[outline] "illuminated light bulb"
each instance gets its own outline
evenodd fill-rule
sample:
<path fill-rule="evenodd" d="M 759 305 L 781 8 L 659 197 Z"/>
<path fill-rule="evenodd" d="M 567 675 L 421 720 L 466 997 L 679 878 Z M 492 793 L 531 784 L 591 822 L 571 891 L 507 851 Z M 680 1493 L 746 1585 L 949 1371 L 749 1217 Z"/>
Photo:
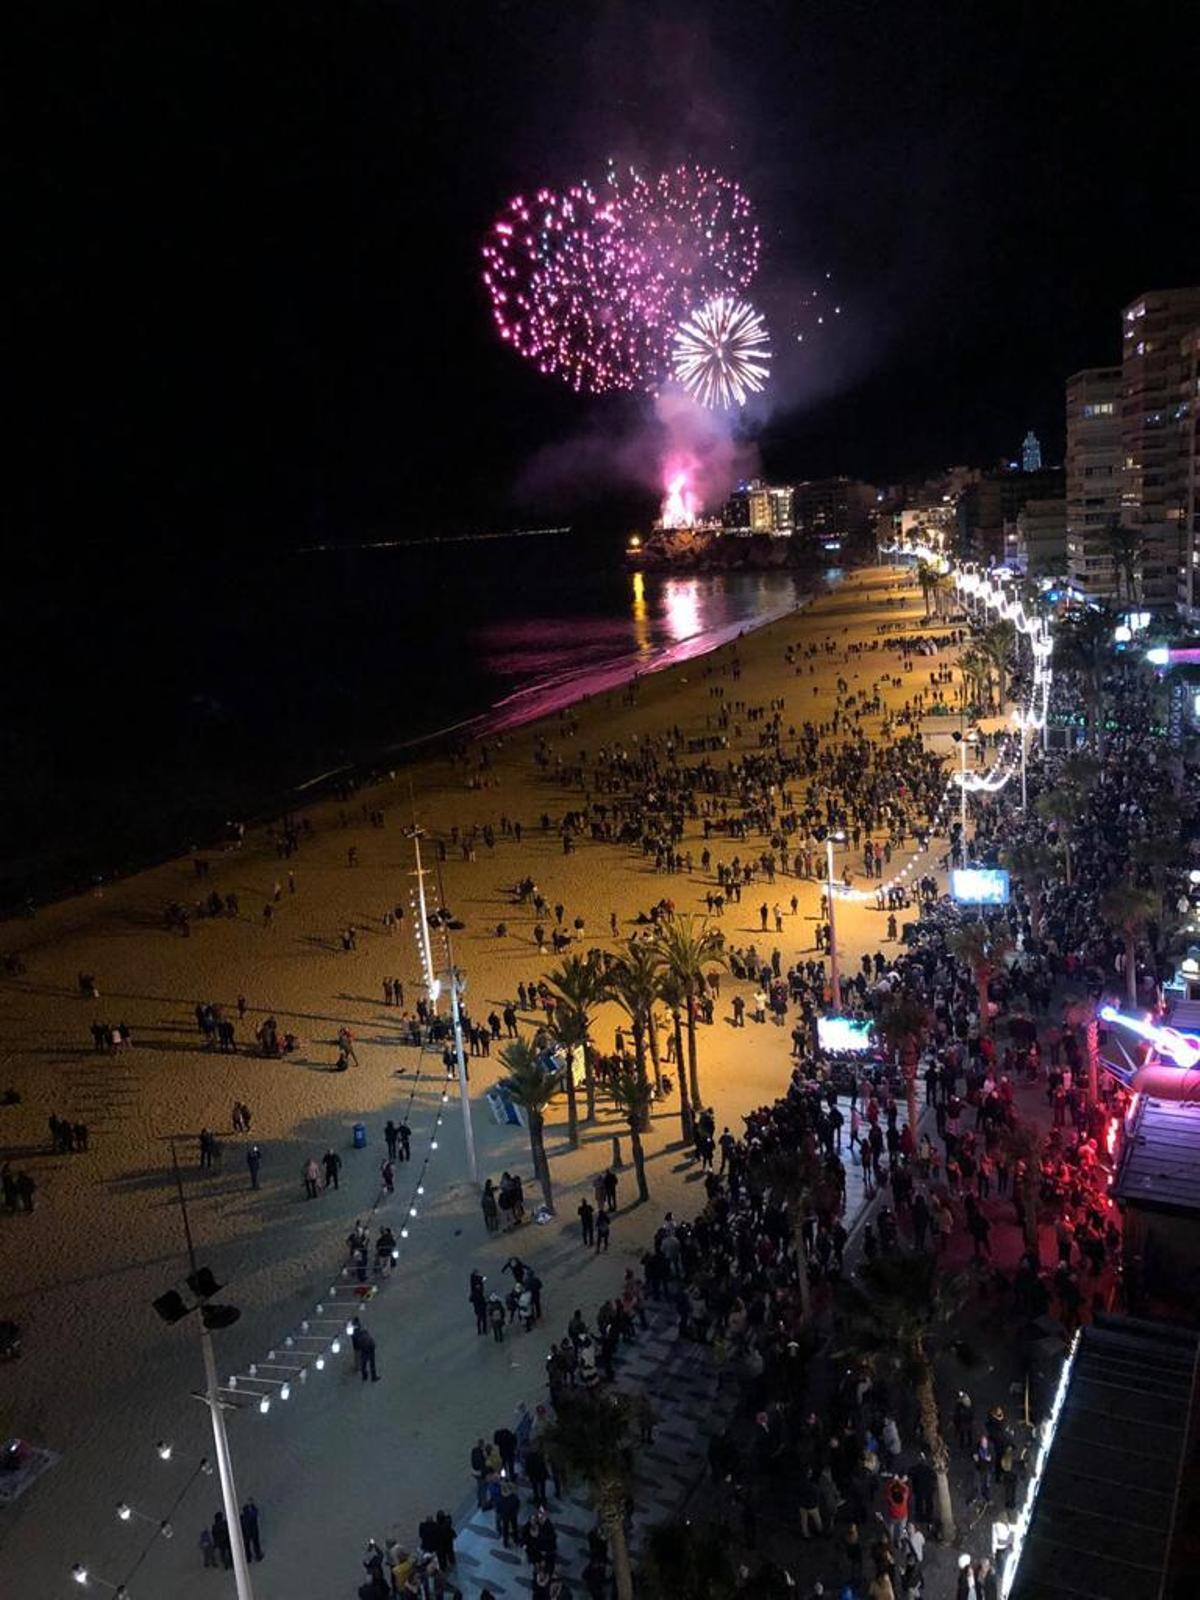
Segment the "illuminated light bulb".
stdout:
<path fill-rule="evenodd" d="M 169 1521 L 163 1521 L 160 1525 L 160 1533 L 163 1538 L 168 1540 L 174 1537 L 174 1529 L 172 1525 Z"/>
<path fill-rule="evenodd" d="M 237 1389 L 237 1375 L 234 1374 L 230 1376 L 228 1387 L 231 1389 Z"/>
<path fill-rule="evenodd" d="M 397 1249 L 392 1249 L 391 1256 L 393 1262 L 398 1261 L 399 1257 L 399 1253 Z M 407 1233 L 407 1230 L 404 1230 L 404 1237 Z"/>
<path fill-rule="evenodd" d="M 274 1362 L 276 1353 L 275 1349 L 269 1349 L 267 1356 L 268 1363 Z"/>
<path fill-rule="evenodd" d="M 418 1186 L 417 1191 L 417 1195 L 423 1195 L 425 1191 L 423 1184 Z"/>
<path fill-rule="evenodd" d="M 406 1227 L 402 1227 L 400 1235 L 402 1239 L 407 1239 L 409 1236 L 409 1229 Z"/>
<path fill-rule="evenodd" d="M 279 1398 L 285 1401 L 290 1398 L 291 1390 L 290 1383 L 286 1381 L 281 1385 Z"/>
<path fill-rule="evenodd" d="M 324 1370 L 325 1364 L 325 1360 L 324 1356 L 318 1356 L 315 1362 L 315 1366 L 318 1371 Z"/>
<path fill-rule="evenodd" d="M 88 1576 L 87 1569 L 80 1563 L 76 1563 L 72 1569 L 72 1576 L 75 1582 L 81 1585 L 86 1584 L 88 1580 Z"/>
<path fill-rule="evenodd" d="M 252 1378 L 256 1377 L 258 1371 L 257 1364 L 252 1362 L 249 1366 L 248 1371 L 248 1375 Z"/>
<path fill-rule="evenodd" d="M 121 1502 L 116 1508 L 116 1513 L 119 1519 L 123 1521 L 130 1521 L 132 1514 L 132 1509 L 127 1503 Z"/>
<path fill-rule="evenodd" d="M 415 1218 L 417 1215 L 417 1208 L 414 1206 L 409 1208 L 409 1213 L 410 1217 Z"/>
<path fill-rule="evenodd" d="M 444 1092 L 441 1098 L 443 1104 L 447 1103 L 449 1098 L 448 1093 Z"/>
<path fill-rule="evenodd" d="M 270 1406 L 270 1400 L 268 1396 L 264 1396 L 260 1399 L 258 1408 L 261 1415 L 269 1412 Z"/>
<path fill-rule="evenodd" d="M 211 1462 L 206 1458 L 202 1458 L 199 1467 L 200 1474 L 211 1477 L 214 1473 L 214 1468 Z"/>
<path fill-rule="evenodd" d="M 164 1441 L 159 1441 L 156 1446 L 157 1453 L 162 1460 L 167 1461 L 171 1459 L 173 1448 L 171 1443 Z"/>
<path fill-rule="evenodd" d="M 298 1377 L 300 1383 L 304 1385 L 307 1381 L 308 1371 L 307 1367 L 302 1367 L 299 1372 Z"/>
<path fill-rule="evenodd" d="M 347 1321 L 345 1331 L 347 1336 L 351 1336 L 353 1332 L 353 1321 Z"/>
<path fill-rule="evenodd" d="M 331 1354 L 336 1355 L 340 1354 L 341 1348 L 341 1342 L 339 1338 L 335 1338 L 331 1344 Z"/>
<path fill-rule="evenodd" d="M 284 1344 L 285 1348 L 290 1349 L 294 1347 L 294 1337 L 290 1335 L 285 1338 Z"/>

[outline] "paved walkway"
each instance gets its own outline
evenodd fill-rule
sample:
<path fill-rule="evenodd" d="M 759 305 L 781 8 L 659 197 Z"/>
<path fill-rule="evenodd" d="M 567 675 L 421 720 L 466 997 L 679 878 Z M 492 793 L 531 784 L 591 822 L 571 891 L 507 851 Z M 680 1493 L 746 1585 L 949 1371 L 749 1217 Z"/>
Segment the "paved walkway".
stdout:
<path fill-rule="evenodd" d="M 738 1403 L 737 1386 L 732 1380 L 721 1384 L 713 1364 L 711 1346 L 677 1337 L 677 1317 L 659 1302 L 647 1303 L 649 1327 L 618 1353 L 616 1389 L 626 1393 L 650 1392 L 657 1419 L 652 1443 L 638 1447 L 634 1487 L 635 1509 L 631 1553 L 636 1564 L 646 1528 L 675 1516 L 706 1468 L 709 1438 L 726 1430 Z M 486 1585 L 499 1599 L 531 1592 L 531 1570 L 520 1549 L 505 1549 L 497 1534 L 494 1516 L 474 1508 L 458 1530 L 456 1579 L 470 1600 Z M 558 1538 L 558 1572 L 569 1580 L 580 1580 L 587 1561 L 587 1534 L 596 1521 L 585 1489 L 581 1484 L 560 1499 L 549 1490 L 548 1507 Z M 527 1517 L 532 1502 L 527 1492 L 522 1497 L 522 1524 Z"/>
<path fill-rule="evenodd" d="M 663 1303 L 647 1301 L 649 1329 L 639 1331 L 636 1344 L 623 1346 L 618 1353 L 616 1389 L 626 1393 L 645 1392 L 651 1397 L 657 1419 L 652 1444 L 638 1447 L 634 1487 L 635 1505 L 631 1553 L 636 1569 L 646 1528 L 677 1516 L 706 1471 L 709 1440 L 727 1429 L 737 1408 L 739 1389 L 732 1373 L 722 1382 L 712 1361 L 712 1346 L 677 1337 L 677 1317 Z M 531 1593 L 531 1570 L 520 1549 L 505 1549 L 497 1534 L 494 1515 L 479 1510 L 472 1502 L 457 1520 L 457 1580 L 470 1600 L 486 1586 L 500 1599 Z M 559 1499 L 549 1492 L 549 1510 L 558 1538 L 558 1570 L 567 1580 L 580 1579 L 587 1560 L 587 1535 L 595 1520 L 586 1490 L 580 1485 Z M 861 1165 L 853 1159 L 845 1135 L 841 1152 L 846 1168 L 845 1226 L 852 1233 L 876 1195 L 864 1191 Z M 532 1506 L 527 1484 L 522 1482 L 522 1526 Z M 838 1097 L 847 1130 L 850 1118 L 849 1099 Z M 906 1107 L 900 1102 L 899 1125 L 906 1123 Z"/>

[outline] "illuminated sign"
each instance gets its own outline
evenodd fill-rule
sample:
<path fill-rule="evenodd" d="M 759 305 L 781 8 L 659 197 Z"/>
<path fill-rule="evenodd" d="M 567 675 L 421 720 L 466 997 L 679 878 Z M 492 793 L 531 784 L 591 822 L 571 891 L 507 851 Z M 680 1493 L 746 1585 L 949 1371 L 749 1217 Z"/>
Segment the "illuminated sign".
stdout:
<path fill-rule="evenodd" d="M 831 1052 L 863 1052 L 872 1048 L 872 1023 L 841 1016 L 818 1017 L 817 1025 L 818 1043 L 821 1049 Z"/>
<path fill-rule="evenodd" d="M 1007 870 L 988 868 L 963 868 L 951 870 L 951 896 L 957 903 L 986 906 L 1001 906 L 1009 903 L 1010 891 L 1010 878 Z"/>
<path fill-rule="evenodd" d="M 1127 1015 L 1106 1004 L 1099 1012 L 1101 1019 L 1128 1029 L 1152 1044 L 1157 1051 L 1183 1068 L 1190 1069 L 1200 1064 L 1200 1038 L 1192 1034 L 1184 1034 L 1173 1028 L 1156 1026 L 1147 1019 Z"/>

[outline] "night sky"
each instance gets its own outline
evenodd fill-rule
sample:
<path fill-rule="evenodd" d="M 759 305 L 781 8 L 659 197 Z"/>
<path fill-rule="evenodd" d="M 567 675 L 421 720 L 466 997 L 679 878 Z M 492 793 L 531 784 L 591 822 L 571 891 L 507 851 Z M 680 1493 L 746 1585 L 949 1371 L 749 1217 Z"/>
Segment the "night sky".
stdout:
<path fill-rule="evenodd" d="M 653 170 L 675 160 L 710 162 L 737 178 L 755 201 L 766 247 L 758 294 L 780 345 L 801 328 L 754 429 L 765 472 L 785 478 L 845 471 L 878 481 L 1013 454 L 1031 425 L 1053 461 L 1063 449 L 1062 378 L 1117 356 L 1119 306 L 1141 290 L 1200 278 L 1196 125 L 1197 31 L 1186 7 L 1143 4 L 1112 18 L 1085 4 L 659 3 L 259 3 L 28 8 L 11 50 L 14 190 L 9 251 L 17 269 L 16 447 L 8 476 L 10 537 L 20 549 L 238 549 L 597 515 L 634 486 L 541 472 L 544 453 L 629 435 L 644 415 L 638 401 L 581 398 L 534 373 L 494 339 L 478 276 L 480 235 L 514 189 L 600 177 L 609 154 Z M 814 286 L 843 307 L 835 327 L 815 328 L 804 300 Z"/>

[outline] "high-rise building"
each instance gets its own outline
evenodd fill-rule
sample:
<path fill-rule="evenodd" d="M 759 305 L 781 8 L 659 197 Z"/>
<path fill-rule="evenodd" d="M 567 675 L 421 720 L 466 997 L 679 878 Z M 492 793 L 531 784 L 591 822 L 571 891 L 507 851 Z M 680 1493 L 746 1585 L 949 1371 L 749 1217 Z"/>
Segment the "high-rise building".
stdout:
<path fill-rule="evenodd" d="M 1140 535 L 1141 600 L 1151 609 L 1175 608 L 1181 589 L 1190 591 L 1191 540 L 1184 537 L 1187 465 L 1177 410 L 1188 362 L 1186 338 L 1200 320 L 1200 286 L 1173 290 L 1147 292 L 1124 309 L 1123 317 L 1121 432 L 1122 458 L 1121 521 Z"/>
<path fill-rule="evenodd" d="M 960 554 L 983 563 L 1003 563 L 1011 552 L 1017 518 L 1025 503 L 1032 499 L 1055 499 L 1064 495 L 1064 475 L 1061 468 L 1044 468 L 1034 473 L 1003 469 L 981 473 L 978 483 L 968 484 L 959 498 L 956 509 L 957 539 Z"/>
<path fill-rule="evenodd" d="M 1179 598 L 1190 619 L 1194 621 L 1200 606 L 1200 324 L 1189 331 L 1181 341 L 1181 373 L 1177 407 L 1181 467 L 1180 474 L 1184 494 L 1181 530 L 1184 547 Z"/>
<path fill-rule="evenodd" d="M 1081 370 L 1066 381 L 1066 543 L 1067 569 L 1070 584 L 1093 600 L 1114 597 L 1117 581 L 1114 569 L 1111 530 L 1120 515 L 1122 474 L 1121 419 L 1122 368 L 1116 366 Z"/>
<path fill-rule="evenodd" d="M 1067 571 L 1066 500 L 1061 497 L 1050 499 L 1029 499 L 1018 513 L 1015 526 L 1015 546 L 1010 564 L 1014 565 L 1032 578 L 1059 577 Z"/>
<path fill-rule="evenodd" d="M 1022 470 L 1027 473 L 1036 472 L 1042 469 L 1042 455 L 1040 442 L 1033 431 L 1029 430 L 1024 438 L 1022 446 Z"/>
<path fill-rule="evenodd" d="M 772 487 L 756 484 L 749 489 L 749 525 L 751 531 L 783 535 L 791 534 L 793 530 L 793 514 L 794 492 L 791 486 Z"/>
<path fill-rule="evenodd" d="M 877 504 L 877 492 L 873 486 L 842 476 L 832 478 L 803 481 L 795 487 L 795 532 L 811 543 L 832 551 L 841 547 L 847 539 L 866 531 Z"/>
<path fill-rule="evenodd" d="M 748 484 L 739 484 L 729 497 L 721 511 L 721 522 L 724 529 L 731 532 L 744 532 L 750 529 L 750 505 L 749 498 L 752 486 Z"/>

